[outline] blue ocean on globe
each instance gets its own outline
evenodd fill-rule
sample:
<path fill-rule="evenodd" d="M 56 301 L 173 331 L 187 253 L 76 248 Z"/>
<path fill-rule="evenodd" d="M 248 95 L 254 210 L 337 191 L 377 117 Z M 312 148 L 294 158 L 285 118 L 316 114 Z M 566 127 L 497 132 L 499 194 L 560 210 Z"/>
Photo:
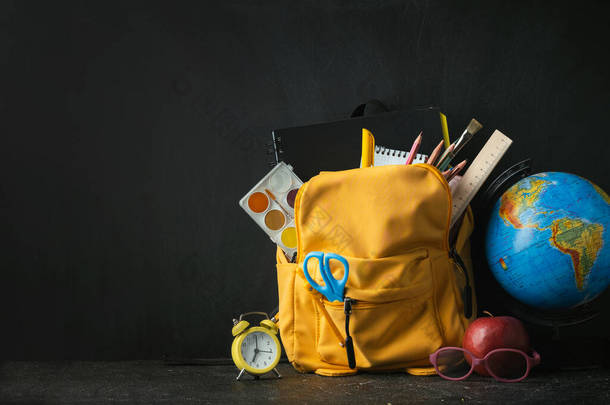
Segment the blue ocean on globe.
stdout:
<path fill-rule="evenodd" d="M 571 308 L 588 302 L 604 291 L 610 282 L 610 245 L 608 230 L 610 226 L 610 198 L 603 190 L 588 180 L 573 174 L 558 172 L 544 172 L 521 179 L 504 193 L 493 208 L 486 236 L 486 255 L 489 266 L 495 277 L 505 290 L 516 299 L 530 306 L 546 310 Z"/>

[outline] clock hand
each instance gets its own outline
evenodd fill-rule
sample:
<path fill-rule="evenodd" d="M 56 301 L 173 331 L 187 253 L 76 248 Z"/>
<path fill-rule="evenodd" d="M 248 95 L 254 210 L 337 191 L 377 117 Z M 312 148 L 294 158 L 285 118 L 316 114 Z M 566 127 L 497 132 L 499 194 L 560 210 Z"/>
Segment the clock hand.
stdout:
<path fill-rule="evenodd" d="M 255 346 L 253 360 L 252 358 L 252 363 L 254 362 L 259 351 L 258 346 L 258 338 L 255 334 Z"/>
<path fill-rule="evenodd" d="M 268 353 L 272 353 L 271 349 L 270 351 L 267 351 L 259 350 L 258 352 Z"/>

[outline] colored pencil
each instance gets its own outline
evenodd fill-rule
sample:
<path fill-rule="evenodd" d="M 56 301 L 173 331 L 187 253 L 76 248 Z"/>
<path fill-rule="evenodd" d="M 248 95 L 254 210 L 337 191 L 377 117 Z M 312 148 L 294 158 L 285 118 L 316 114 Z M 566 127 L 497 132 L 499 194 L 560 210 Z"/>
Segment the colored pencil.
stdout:
<path fill-rule="evenodd" d="M 467 160 L 465 160 L 463 161 L 451 169 L 451 170 L 446 177 L 446 179 L 448 182 L 454 177 L 464 168 L 467 163 Z"/>
<path fill-rule="evenodd" d="M 455 146 L 455 144 L 451 144 L 440 157 L 436 166 L 441 171 L 445 169 L 444 165 L 445 161 L 449 155 L 450 155 L 453 150 Z"/>
<path fill-rule="evenodd" d="M 412 164 L 413 161 L 421 144 L 422 136 L 423 132 L 420 132 L 420 133 L 414 142 L 408 156 L 407 160 L 405 164 L 408 165 Z"/>
<path fill-rule="evenodd" d="M 441 141 L 433 151 L 430 155 L 426 162 L 428 164 L 433 165 L 440 154 L 441 153 L 441 149 L 444 143 L 444 140 L 441 140 Z"/>

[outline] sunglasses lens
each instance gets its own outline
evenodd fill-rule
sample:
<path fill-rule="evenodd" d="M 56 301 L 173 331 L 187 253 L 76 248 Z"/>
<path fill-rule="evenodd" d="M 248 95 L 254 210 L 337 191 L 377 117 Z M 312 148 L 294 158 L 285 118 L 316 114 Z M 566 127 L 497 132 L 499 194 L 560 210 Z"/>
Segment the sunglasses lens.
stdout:
<path fill-rule="evenodd" d="M 439 352 L 436 361 L 439 373 L 442 376 L 450 378 L 461 378 L 468 374 L 471 368 L 471 366 L 465 357 L 466 355 L 463 351 L 455 349 L 444 349 Z"/>
<path fill-rule="evenodd" d="M 499 351 L 490 355 L 487 359 L 487 366 L 493 374 L 497 377 L 508 380 L 516 380 L 522 378 L 525 374 L 527 370 L 527 361 L 525 356 L 521 353 L 510 351 Z"/>

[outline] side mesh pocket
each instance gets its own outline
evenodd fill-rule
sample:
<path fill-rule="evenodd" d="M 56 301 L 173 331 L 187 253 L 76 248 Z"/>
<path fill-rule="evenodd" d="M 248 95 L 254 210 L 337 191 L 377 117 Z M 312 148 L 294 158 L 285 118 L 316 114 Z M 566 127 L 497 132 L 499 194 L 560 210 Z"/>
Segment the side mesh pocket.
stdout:
<path fill-rule="evenodd" d="M 279 323 L 280 335 L 283 346 L 290 363 L 294 361 L 294 291 L 295 277 L 297 269 L 297 264 L 285 262 L 282 263 L 278 262 L 276 266 L 277 270 L 279 305 Z"/>

